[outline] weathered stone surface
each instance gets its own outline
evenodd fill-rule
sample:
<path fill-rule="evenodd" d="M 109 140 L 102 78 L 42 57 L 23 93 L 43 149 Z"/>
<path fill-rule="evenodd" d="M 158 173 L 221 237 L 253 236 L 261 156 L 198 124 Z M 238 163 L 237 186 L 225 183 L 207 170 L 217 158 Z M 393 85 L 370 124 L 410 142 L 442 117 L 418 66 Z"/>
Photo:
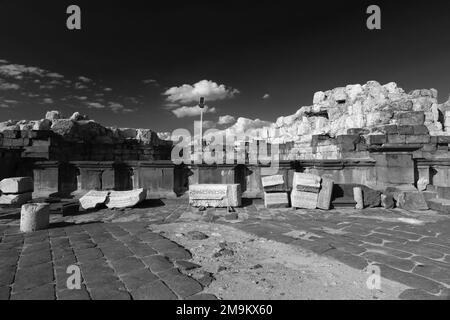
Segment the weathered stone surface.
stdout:
<path fill-rule="evenodd" d="M 285 192 L 278 192 L 272 193 L 264 192 L 264 204 L 266 208 L 285 208 L 289 206 L 289 202 L 287 193 Z"/>
<path fill-rule="evenodd" d="M 381 203 L 381 192 L 367 187 L 365 187 L 361 190 L 363 190 L 363 199 L 364 207 L 368 207 L 371 208 L 375 207 L 379 207 Z"/>
<path fill-rule="evenodd" d="M 296 188 L 297 191 L 308 192 L 315 193 L 319 193 L 320 188 L 318 187 L 305 186 L 301 185 L 297 185 Z"/>
<path fill-rule="evenodd" d="M 26 192 L 28 193 L 14 194 L 2 194 L 0 197 L 0 204 L 5 205 L 10 205 L 19 206 L 31 200 L 32 200 L 32 192 Z"/>
<path fill-rule="evenodd" d="M 24 204 L 21 209 L 20 232 L 31 232 L 39 230 L 48 228 L 49 224 L 50 205 L 46 203 L 34 203 L 30 204 Z"/>
<path fill-rule="evenodd" d="M 423 111 L 416 111 L 412 112 L 404 112 L 400 113 L 400 112 L 395 115 L 396 120 L 397 118 L 397 123 L 399 126 L 412 125 L 412 126 L 419 125 L 423 125 L 425 121 L 425 116 Z"/>
<path fill-rule="evenodd" d="M 398 201 L 397 203 L 399 207 L 408 210 L 428 210 L 428 206 L 422 193 L 420 192 L 402 192 L 398 197 Z"/>
<path fill-rule="evenodd" d="M 317 206 L 318 197 L 318 193 L 314 193 L 304 192 L 293 190 L 291 194 L 291 201 L 292 207 L 299 208 L 311 209 L 315 209 Z"/>
<path fill-rule="evenodd" d="M 47 112 L 45 117 L 46 119 L 51 121 L 59 119 L 63 119 L 64 118 L 61 112 L 60 111 L 52 110 L 54 111 L 49 111 Z"/>
<path fill-rule="evenodd" d="M 334 181 L 328 178 L 322 178 L 321 188 L 318 197 L 317 204 L 317 208 L 325 210 L 329 210 L 330 208 Z"/>
<path fill-rule="evenodd" d="M 423 191 L 426 190 L 427 187 L 430 182 L 429 183 L 429 179 L 422 177 L 420 178 L 419 179 L 417 183 L 417 188 L 419 191 Z"/>
<path fill-rule="evenodd" d="M 11 178 L 7 178 L 0 181 L 0 189 L 2 193 L 15 193 L 13 194 L 31 192 L 34 190 L 33 179 L 30 177 L 15 177 Z"/>
<path fill-rule="evenodd" d="M 110 192 L 106 201 L 106 206 L 109 208 L 121 208 L 132 207 L 145 200 L 146 196 L 146 190 L 142 188 L 128 191 L 112 191 Z"/>
<path fill-rule="evenodd" d="M 294 174 L 293 181 L 293 187 L 296 191 L 298 185 L 302 186 L 306 186 L 320 188 L 321 177 L 317 175 L 306 173 L 295 172 Z"/>
<path fill-rule="evenodd" d="M 364 207 L 364 203 L 363 199 L 362 188 L 360 187 L 354 187 L 353 190 L 354 199 L 356 203 L 355 209 L 363 209 Z"/>
<path fill-rule="evenodd" d="M 195 185 L 191 185 L 189 188 L 189 202 L 191 206 L 198 207 L 202 206 L 205 207 L 239 207 L 241 204 L 241 190 L 239 184 L 199 184 Z"/>
<path fill-rule="evenodd" d="M 381 194 L 380 200 L 381 198 L 381 204 L 385 209 L 389 209 L 394 208 L 394 199 L 392 195 L 389 195 Z"/>
<path fill-rule="evenodd" d="M 107 200 L 109 193 L 109 191 L 101 191 L 91 190 L 82 197 L 80 199 L 80 204 L 82 208 L 86 210 L 89 209 L 93 209 L 97 206 L 105 203 Z"/>
<path fill-rule="evenodd" d="M 264 187 L 268 187 L 273 186 L 282 185 L 284 184 L 284 180 L 283 175 L 273 175 L 271 176 L 266 176 L 261 178 L 263 188 Z"/>

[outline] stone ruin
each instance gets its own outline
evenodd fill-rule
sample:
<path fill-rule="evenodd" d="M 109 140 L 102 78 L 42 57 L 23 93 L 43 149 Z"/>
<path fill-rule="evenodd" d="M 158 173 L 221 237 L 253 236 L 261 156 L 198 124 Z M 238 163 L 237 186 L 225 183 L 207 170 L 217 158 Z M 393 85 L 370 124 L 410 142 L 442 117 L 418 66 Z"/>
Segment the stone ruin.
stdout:
<path fill-rule="evenodd" d="M 391 203 L 393 199 L 404 208 L 430 208 L 450 213 L 450 159 L 449 155 L 450 129 L 450 101 L 439 105 L 435 89 L 415 90 L 407 94 L 393 82 L 384 85 L 371 81 L 363 85 L 351 85 L 313 94 L 313 105 L 302 107 L 293 115 L 278 118 L 272 125 L 254 130 L 254 139 L 278 144 L 280 157 L 279 170 L 287 186 L 292 186 L 295 172 L 311 173 L 334 182 L 332 207 L 353 204 L 353 190 L 361 188 L 365 202 L 376 205 Z M 185 197 L 190 184 L 239 184 L 244 198 L 263 198 L 264 190 L 261 180 L 265 164 L 239 163 L 218 165 L 198 164 L 175 165 L 170 159 L 172 143 L 161 139 L 152 130 L 107 128 L 77 113 L 67 120 L 59 113 L 52 110 L 44 119 L 36 121 L 7 121 L 0 124 L 0 178 L 16 176 L 30 176 L 34 178 L 34 193 L 57 194 L 83 194 L 90 190 L 127 190 L 143 188 L 147 191 L 147 198 Z"/>

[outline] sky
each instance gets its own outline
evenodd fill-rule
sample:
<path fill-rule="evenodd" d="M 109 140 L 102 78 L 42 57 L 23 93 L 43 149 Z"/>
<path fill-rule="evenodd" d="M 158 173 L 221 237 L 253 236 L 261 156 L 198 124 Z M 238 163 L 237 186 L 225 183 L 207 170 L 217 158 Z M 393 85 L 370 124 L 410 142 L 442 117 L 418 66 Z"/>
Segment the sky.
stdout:
<path fill-rule="evenodd" d="M 348 0 L 344 1 L 252 1 L 248 0 L 232 1 L 80 1 L 74 0 L 2 1 L 0 6 L 0 121 L 11 119 L 41 119 L 47 110 L 59 110 L 68 116 L 77 111 L 107 126 L 150 128 L 159 132 L 183 128 L 191 129 L 193 121 L 199 119 L 198 97 L 206 96 L 205 126 L 223 128 L 232 125 L 241 117 L 254 120 L 258 123 L 273 122 L 278 116 L 294 114 L 301 106 L 311 105 L 314 92 L 374 80 L 383 84 L 393 81 L 407 91 L 420 88 L 436 88 L 439 92 L 439 102 L 446 101 L 450 90 L 450 22 L 447 1 L 430 0 L 421 2 Z M 381 9 L 381 30 L 370 30 L 366 27 L 367 7 L 376 3 Z M 67 30 L 67 6 L 77 4 L 81 10 L 81 30 Z"/>

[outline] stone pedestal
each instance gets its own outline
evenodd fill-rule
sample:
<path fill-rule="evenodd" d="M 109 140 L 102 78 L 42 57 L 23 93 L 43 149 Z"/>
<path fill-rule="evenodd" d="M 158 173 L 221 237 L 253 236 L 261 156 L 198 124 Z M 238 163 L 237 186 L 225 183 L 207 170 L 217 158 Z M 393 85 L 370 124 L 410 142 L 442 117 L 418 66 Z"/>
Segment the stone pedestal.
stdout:
<path fill-rule="evenodd" d="M 174 173 L 175 165 L 170 161 L 155 161 L 151 162 L 140 162 L 134 167 L 133 180 L 133 189 L 143 188 L 147 190 L 147 199 L 155 198 L 159 199 L 162 198 L 176 198 L 175 187 L 174 183 L 175 179 Z"/>
<path fill-rule="evenodd" d="M 21 209 L 20 232 L 31 232 L 48 228 L 49 224 L 50 205 L 46 203 L 34 203 L 30 204 L 24 204 Z"/>

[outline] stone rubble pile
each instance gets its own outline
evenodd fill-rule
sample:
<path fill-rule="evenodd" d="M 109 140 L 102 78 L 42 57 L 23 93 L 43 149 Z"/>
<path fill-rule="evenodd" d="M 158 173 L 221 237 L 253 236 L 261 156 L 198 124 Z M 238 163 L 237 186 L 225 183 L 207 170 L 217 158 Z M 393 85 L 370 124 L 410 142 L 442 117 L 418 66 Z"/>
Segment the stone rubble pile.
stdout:
<path fill-rule="evenodd" d="M 155 132 L 149 129 L 112 128 L 106 127 L 77 112 L 67 119 L 58 111 L 49 111 L 44 119 L 31 121 L 23 120 L 10 120 L 0 123 L 0 148 L 13 149 L 21 149 L 23 158 L 40 158 L 50 160 L 82 160 L 101 161 L 152 160 L 167 159 L 170 155 L 172 142 L 161 140 Z"/>

